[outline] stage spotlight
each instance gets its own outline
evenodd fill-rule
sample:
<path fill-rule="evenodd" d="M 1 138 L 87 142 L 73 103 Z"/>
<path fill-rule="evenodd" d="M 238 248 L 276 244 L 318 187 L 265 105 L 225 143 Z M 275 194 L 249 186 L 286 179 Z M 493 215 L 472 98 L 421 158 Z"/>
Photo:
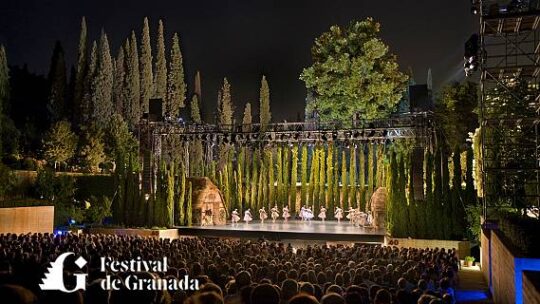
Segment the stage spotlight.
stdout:
<path fill-rule="evenodd" d="M 326 134 L 323 134 L 322 136 L 322 140 L 326 142 L 327 140 Z"/>
<path fill-rule="evenodd" d="M 332 135 L 333 142 L 334 140 L 335 142 L 338 138 L 338 133 L 337 132 L 333 132 Z"/>
<path fill-rule="evenodd" d="M 479 14 L 480 10 L 480 5 L 479 0 L 471 0 L 471 13 L 475 15 Z"/>
<path fill-rule="evenodd" d="M 467 77 L 471 75 L 475 71 L 478 69 L 479 63 L 479 36 L 476 34 L 472 34 L 465 44 L 464 59 L 464 70 Z"/>

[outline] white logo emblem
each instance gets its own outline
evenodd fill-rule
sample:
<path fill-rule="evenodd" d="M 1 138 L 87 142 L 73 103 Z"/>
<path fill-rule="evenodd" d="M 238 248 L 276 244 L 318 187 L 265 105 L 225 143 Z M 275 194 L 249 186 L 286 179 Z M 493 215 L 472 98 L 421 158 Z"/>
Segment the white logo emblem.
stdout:
<path fill-rule="evenodd" d="M 42 280 L 42 284 L 39 284 L 41 290 L 57 290 L 68 293 L 71 293 L 77 290 L 81 289 L 85 290 L 86 286 L 86 278 L 87 274 L 73 274 L 76 278 L 76 286 L 70 290 L 66 289 L 63 278 L 64 260 L 69 256 L 74 255 L 74 252 L 67 252 L 62 254 L 53 262 L 51 262 L 51 267 L 48 268 L 45 274 L 45 278 Z M 88 263 L 84 258 L 80 257 L 74 263 L 81 269 Z"/>

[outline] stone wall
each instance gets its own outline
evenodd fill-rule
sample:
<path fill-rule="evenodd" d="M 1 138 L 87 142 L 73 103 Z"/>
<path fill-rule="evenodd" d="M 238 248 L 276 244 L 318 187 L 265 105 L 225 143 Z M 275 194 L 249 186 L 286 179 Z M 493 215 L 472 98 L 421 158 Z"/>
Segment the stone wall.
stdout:
<path fill-rule="evenodd" d="M 437 240 L 421 239 L 397 238 L 393 238 L 386 236 L 384 244 L 388 246 L 396 246 L 402 248 L 406 248 L 410 247 L 417 248 L 432 248 L 457 249 L 460 258 L 462 259 L 466 256 L 470 255 L 470 242 L 468 241 Z"/>
<path fill-rule="evenodd" d="M 54 219 L 54 206 L 36 206 L 34 207 L 24 207 L 0 208 L 0 233 L 14 233 L 18 234 L 33 233 L 53 233 Z"/>
<path fill-rule="evenodd" d="M 514 276 L 515 272 L 515 263 L 514 254 L 510 251 L 501 238 L 500 232 L 494 230 L 491 235 L 491 264 L 492 282 L 491 287 L 494 303 L 513 303 L 516 297 L 515 292 Z"/>

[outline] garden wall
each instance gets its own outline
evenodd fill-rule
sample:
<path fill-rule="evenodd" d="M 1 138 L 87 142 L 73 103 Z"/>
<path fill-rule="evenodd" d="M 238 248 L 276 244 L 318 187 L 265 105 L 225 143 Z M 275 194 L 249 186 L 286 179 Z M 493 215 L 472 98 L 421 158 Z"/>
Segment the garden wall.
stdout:
<path fill-rule="evenodd" d="M 523 257 L 521 253 L 508 242 L 503 234 L 497 230 L 482 231 L 481 244 L 481 264 L 483 273 L 489 283 L 489 287 L 495 303 L 540 303 L 536 301 L 530 302 L 525 299 L 533 299 L 538 297 L 538 286 L 530 274 L 526 275 L 526 272 L 532 271 L 536 272 L 540 271 L 540 259 Z"/>
<path fill-rule="evenodd" d="M 135 229 L 113 228 L 90 228 L 87 233 L 96 234 L 119 235 L 137 236 L 146 237 L 152 237 L 164 239 L 175 239 L 179 238 L 179 234 L 177 229 Z"/>
<path fill-rule="evenodd" d="M 24 207 L 0 208 L 0 233 L 13 233 L 17 234 L 36 233 L 53 233 L 54 217 L 54 206 L 37 206 L 35 207 Z"/>
<path fill-rule="evenodd" d="M 398 238 L 394 238 L 386 236 L 384 244 L 388 246 L 396 246 L 400 248 L 406 248 L 410 247 L 417 248 L 431 248 L 457 249 L 459 257 L 462 259 L 466 256 L 470 255 L 470 241 L 437 240 L 423 239 Z"/>

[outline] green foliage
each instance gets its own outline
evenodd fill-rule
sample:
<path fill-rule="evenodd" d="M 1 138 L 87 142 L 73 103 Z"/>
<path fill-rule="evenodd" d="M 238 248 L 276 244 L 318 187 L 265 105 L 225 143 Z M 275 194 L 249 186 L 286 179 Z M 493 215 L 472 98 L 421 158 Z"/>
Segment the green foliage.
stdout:
<path fill-rule="evenodd" d="M 475 112 L 478 102 L 478 84 L 468 81 L 463 83 L 453 83 L 445 86 L 437 97 L 436 102 L 436 116 L 442 132 L 444 132 L 445 138 L 449 147 L 454 147 L 459 146 L 461 152 L 469 133 L 474 131 L 478 126 L 478 116 Z"/>
<path fill-rule="evenodd" d="M 64 174 L 56 176 L 54 171 L 50 168 L 38 170 L 35 186 L 35 190 L 40 198 L 50 201 L 55 207 L 55 225 L 67 224 L 68 219 L 72 218 L 78 222 L 83 221 L 83 213 L 80 207 L 75 204 L 74 201 L 76 189 L 73 177 Z"/>
<path fill-rule="evenodd" d="M 82 146 L 79 153 L 83 164 L 87 171 L 94 173 L 99 171 L 99 165 L 105 161 L 104 145 L 103 140 L 103 132 L 96 127 L 92 126 L 84 133 L 84 137 Z"/>
<path fill-rule="evenodd" d="M 326 159 L 326 179 L 327 183 L 326 200 L 326 205 L 329 211 L 327 215 L 329 219 L 333 218 L 334 212 L 334 159 L 333 157 L 334 153 L 333 144 L 329 144 Z"/>
<path fill-rule="evenodd" d="M 308 152 L 307 145 L 303 143 L 302 147 L 301 156 L 301 194 L 300 205 L 303 206 L 306 204 L 306 197 L 308 193 L 308 184 L 307 186 L 308 180 Z"/>
<path fill-rule="evenodd" d="M 466 219 L 468 224 L 467 235 L 469 240 L 474 243 L 479 243 L 481 234 L 481 226 L 482 206 L 476 203 L 466 206 L 465 209 Z"/>
<path fill-rule="evenodd" d="M 169 67 L 167 94 L 166 113 L 174 117 L 178 115 L 180 108 L 184 107 L 185 103 L 187 89 L 186 88 L 182 55 L 179 43 L 179 38 L 176 32 L 173 37 Z M 193 99 L 191 104 L 192 108 L 192 118 L 197 124 L 196 116 L 193 115 L 193 108 L 194 102 Z M 200 120 L 200 110 L 199 112 L 199 122 Z M 197 99 L 197 106 L 198 104 L 198 97 Z"/>
<path fill-rule="evenodd" d="M 167 170 L 167 186 L 166 197 L 167 195 L 166 204 L 166 226 L 171 228 L 174 224 L 174 217 L 175 195 L 175 169 L 174 171 L 175 166 L 173 163 Z"/>
<path fill-rule="evenodd" d="M 187 201 L 186 214 L 186 222 L 187 226 L 192 226 L 193 221 L 192 216 L 193 216 L 192 203 L 192 183 L 188 181 Z"/>
<path fill-rule="evenodd" d="M 131 33 L 131 39 L 127 39 L 124 46 L 126 53 L 126 74 L 124 90 L 124 95 L 123 114 L 130 128 L 133 129 L 139 122 L 141 116 L 140 91 L 140 83 L 139 56 L 137 46 L 137 40 L 134 30 Z"/>
<path fill-rule="evenodd" d="M 365 168 L 365 152 L 364 145 L 362 144 L 361 143 L 358 149 L 359 153 L 359 170 L 358 174 L 359 178 L 358 177 L 359 191 L 359 206 L 360 210 L 364 210 L 367 211 L 366 197 L 365 176 L 366 169 Z"/>
<path fill-rule="evenodd" d="M 201 114 L 199 105 L 199 101 L 197 95 L 193 95 L 190 106 L 191 110 L 191 119 L 193 123 L 197 124 L 201 124 L 202 122 Z"/>
<path fill-rule="evenodd" d="M 72 159 L 75 153 L 78 139 L 76 135 L 72 132 L 70 122 L 63 120 L 53 124 L 50 130 L 47 132 L 43 141 L 43 148 L 45 159 L 54 163 L 54 168 L 58 164 L 67 164 L 68 161 Z"/>
<path fill-rule="evenodd" d="M 298 171 L 298 146 L 296 145 L 291 148 L 291 168 L 290 191 L 290 202 L 291 200 L 290 208 L 290 212 L 292 213 L 296 213 L 296 205 L 297 193 Z"/>
<path fill-rule="evenodd" d="M 113 98 L 114 112 L 117 114 L 122 114 L 123 112 L 124 102 L 125 86 L 126 72 L 125 67 L 126 67 L 124 46 L 120 46 L 116 60 L 114 66 L 113 91 Z"/>
<path fill-rule="evenodd" d="M 84 125 L 89 123 L 92 113 L 93 88 L 94 78 L 96 74 L 98 63 L 98 49 L 97 42 L 93 41 L 91 50 L 90 55 L 88 67 L 85 75 L 84 86 L 84 92 L 80 107 L 80 125 Z"/>
<path fill-rule="evenodd" d="M 186 218 L 185 210 L 185 206 L 186 184 L 186 178 L 183 170 L 182 169 L 179 175 L 179 180 L 177 190 L 177 197 L 175 211 L 177 217 L 176 224 L 179 225 L 184 225 L 185 223 L 185 216 Z"/>
<path fill-rule="evenodd" d="M 143 113 L 148 111 L 149 98 L 150 99 L 153 93 L 153 83 L 152 60 L 152 53 L 150 35 L 149 26 L 147 17 L 145 17 L 143 23 L 142 35 L 140 49 L 140 70 L 139 68 L 140 75 L 140 104 L 141 104 Z"/>
<path fill-rule="evenodd" d="M 99 46 L 99 52 L 96 70 L 91 82 L 91 106 L 93 123 L 94 123 L 98 126 L 106 126 L 113 112 L 113 105 L 112 101 L 113 93 L 113 66 L 110 52 L 108 39 L 106 34 L 102 31 Z"/>
<path fill-rule="evenodd" d="M 76 123 L 80 123 L 81 110 L 84 94 L 84 85 L 85 75 L 87 71 L 87 29 L 86 20 L 83 15 L 81 22 L 80 34 L 79 38 L 77 60 L 76 74 L 75 78 L 74 93 L 74 101 L 73 99 L 74 106 L 73 117 Z"/>
<path fill-rule="evenodd" d="M 347 167 L 346 154 L 345 150 L 342 151 L 341 164 L 341 186 L 342 198 L 341 205 L 346 211 L 349 207 L 348 202 L 348 192 L 347 171 Z"/>
<path fill-rule="evenodd" d="M 66 107 L 65 100 L 67 91 L 66 88 L 67 83 L 66 68 L 63 49 L 59 41 L 57 41 L 54 48 L 49 71 L 48 78 L 50 88 L 47 107 L 50 121 L 55 122 L 63 118 L 65 114 Z"/>
<path fill-rule="evenodd" d="M 87 223 L 101 224 L 105 218 L 111 216 L 112 214 L 111 210 L 112 202 L 110 198 L 105 196 L 102 196 L 98 198 L 94 196 L 90 196 L 89 201 L 90 207 L 87 208 L 85 212 L 85 219 Z"/>
<path fill-rule="evenodd" d="M 373 193 L 375 185 L 374 184 L 374 172 L 375 168 L 374 157 L 374 147 L 373 143 L 369 143 L 371 144 L 368 144 L 368 151 L 367 166 L 366 166 L 368 171 L 367 192 L 366 190 L 368 204 L 366 204 L 366 210 L 370 210 L 369 202 Z"/>
<path fill-rule="evenodd" d="M 353 145 L 351 148 L 350 154 L 349 167 L 349 172 L 350 194 L 350 204 L 353 208 L 357 208 L 358 207 L 357 202 L 357 180 L 356 173 L 357 175 L 356 153 L 356 149 Z"/>
<path fill-rule="evenodd" d="M 16 178 L 13 172 L 10 168 L 6 166 L 2 163 L 0 163 L 0 196 L 1 200 L 4 200 L 5 196 L 11 191 L 15 188 L 16 180 Z"/>
<path fill-rule="evenodd" d="M 224 78 L 222 87 L 220 93 L 221 98 L 218 105 L 219 124 L 223 126 L 231 126 L 233 122 L 234 110 L 232 103 L 231 96 L 231 88 L 229 83 L 226 78 Z"/>
<path fill-rule="evenodd" d="M 316 40 L 312 49 L 313 65 L 303 70 L 300 79 L 304 81 L 308 90 L 312 90 L 316 96 L 316 102 L 312 104 L 313 109 L 306 109 L 310 112 L 316 109 L 320 116 L 322 121 L 339 121 L 345 124 L 350 124 L 351 119 L 355 113 L 362 113 L 363 118 L 370 119 L 383 117 L 390 114 L 402 97 L 407 79 L 406 75 L 400 72 L 395 56 L 389 52 L 389 48 L 379 37 L 380 25 L 371 18 L 360 21 L 353 21 L 346 27 L 332 26 L 329 32 L 325 32 Z"/>
<path fill-rule="evenodd" d="M 154 85 L 154 98 L 160 98 L 166 101 L 167 87 L 167 67 L 165 51 L 165 45 L 164 32 L 163 21 L 160 19 L 158 23 L 157 45 L 156 49 L 157 49 L 155 66 Z M 173 48 L 174 46 L 174 40 L 173 42 Z"/>
<path fill-rule="evenodd" d="M 260 107 L 259 105 L 260 113 L 260 121 L 261 131 L 265 131 L 267 127 L 271 120 L 270 101 L 270 92 L 269 88 L 268 83 L 265 76 L 263 75 L 261 80 L 260 95 Z"/>
<path fill-rule="evenodd" d="M 251 105 L 248 101 L 245 106 L 242 123 L 242 128 L 243 132 L 249 132 L 251 131 L 252 117 L 252 112 Z"/>

